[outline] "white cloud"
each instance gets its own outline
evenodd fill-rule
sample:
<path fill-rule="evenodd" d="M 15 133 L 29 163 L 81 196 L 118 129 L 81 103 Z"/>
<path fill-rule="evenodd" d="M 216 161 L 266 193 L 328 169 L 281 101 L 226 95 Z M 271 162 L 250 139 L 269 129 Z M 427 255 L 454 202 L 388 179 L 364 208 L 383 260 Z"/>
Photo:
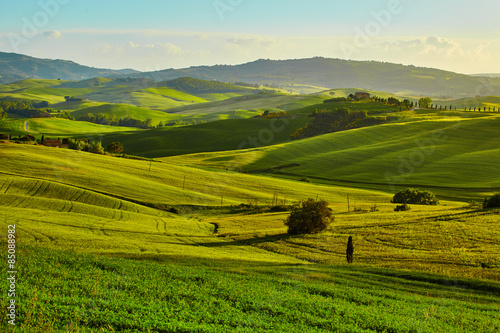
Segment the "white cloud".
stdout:
<path fill-rule="evenodd" d="M 176 55 L 180 55 L 186 53 L 182 48 L 176 45 L 169 43 L 165 43 L 161 44 L 160 42 L 161 45 L 159 46 L 166 50 L 168 54 Z"/>
<path fill-rule="evenodd" d="M 401 40 L 390 42 L 384 42 L 375 44 L 375 48 L 380 49 L 387 51 L 396 51 L 411 50 L 414 52 L 416 51 L 420 54 L 451 52 L 461 49 L 461 45 L 455 41 L 450 39 L 443 38 L 436 36 L 430 37 L 417 39 L 405 40 Z"/>
<path fill-rule="evenodd" d="M 498 66 L 498 61 L 491 55 L 499 49 L 498 42 L 475 39 L 452 39 L 436 36 L 424 37 L 378 42 L 374 42 L 374 47 L 365 49 L 362 57 L 392 62 L 411 64 L 419 66 L 432 67 L 466 73 L 471 73 L 487 70 L 489 67 L 492 72 L 495 66 Z"/>
<path fill-rule="evenodd" d="M 250 47 L 263 48 L 270 49 L 276 47 L 281 44 L 282 40 L 273 38 L 255 37 L 247 38 L 249 37 L 234 37 L 227 39 L 228 43 L 244 47 Z"/>
<path fill-rule="evenodd" d="M 53 31 L 45 31 L 43 32 L 43 36 L 46 38 L 50 38 L 54 39 L 63 38 L 61 32 L 55 30 Z"/>
<path fill-rule="evenodd" d="M 190 52 L 184 50 L 180 47 L 174 44 L 167 42 L 168 43 L 163 43 L 159 42 L 150 44 L 135 44 L 134 42 L 130 41 L 127 45 L 128 48 L 133 49 L 144 49 L 155 50 L 166 51 L 167 54 L 174 55 L 181 55 Z"/>
<path fill-rule="evenodd" d="M 131 41 L 130 41 L 128 45 L 130 48 L 138 48 L 141 46 L 138 44 L 136 44 Z"/>
<path fill-rule="evenodd" d="M 98 45 L 92 50 L 93 53 L 111 55 L 120 54 L 124 52 L 124 48 L 111 45 L 107 43 L 102 43 Z"/>
<path fill-rule="evenodd" d="M 461 46 L 456 42 L 452 40 L 435 36 L 431 36 L 433 37 L 428 37 L 426 40 L 426 44 L 429 45 L 436 47 L 438 49 L 453 49 Z"/>

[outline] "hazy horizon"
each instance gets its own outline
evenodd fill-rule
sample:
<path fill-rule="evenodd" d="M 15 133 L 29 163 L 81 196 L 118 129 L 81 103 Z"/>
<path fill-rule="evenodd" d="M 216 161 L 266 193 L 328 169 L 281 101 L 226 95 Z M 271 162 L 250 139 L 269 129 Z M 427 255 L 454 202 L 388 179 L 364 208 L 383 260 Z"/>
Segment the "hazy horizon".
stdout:
<path fill-rule="evenodd" d="M 148 0 L 140 2 L 110 0 L 106 1 L 40 0 L 27 3 L 9 2 L 3 4 L 5 15 L 0 23 L 0 51 L 19 53 L 39 58 L 71 60 L 79 64 L 102 68 L 118 69 L 131 68 L 141 71 L 154 71 L 163 69 L 222 64 L 235 65 L 262 59 L 280 60 L 319 57 L 364 61 L 379 61 L 433 68 L 467 74 L 500 73 L 500 60 L 494 55 L 500 52 L 500 33 L 495 20 L 500 7 L 498 2 L 484 0 L 475 2 L 445 0 L 441 2 L 402 0 L 344 2 L 319 0 L 313 2 L 297 1 L 200 0 L 168 1 Z"/>

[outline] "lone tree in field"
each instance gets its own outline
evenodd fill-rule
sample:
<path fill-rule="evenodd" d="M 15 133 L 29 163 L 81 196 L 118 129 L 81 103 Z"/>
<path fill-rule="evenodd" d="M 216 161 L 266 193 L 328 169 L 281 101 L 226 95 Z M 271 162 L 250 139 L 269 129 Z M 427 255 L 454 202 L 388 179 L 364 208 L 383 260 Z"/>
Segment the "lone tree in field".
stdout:
<path fill-rule="evenodd" d="M 107 151 L 110 153 L 119 153 L 123 152 L 124 149 L 123 144 L 122 144 L 119 142 L 113 142 L 107 146 Z"/>
<path fill-rule="evenodd" d="M 427 190 L 422 190 L 411 188 L 409 188 L 398 192 L 395 194 L 391 202 L 394 203 L 408 204 L 431 205 L 437 205 L 439 202 L 435 195 L 431 192 Z"/>
<path fill-rule="evenodd" d="M 353 256 L 354 248 L 353 243 L 352 236 L 349 236 L 347 245 L 346 254 L 348 264 L 353 262 Z"/>
<path fill-rule="evenodd" d="M 329 210 L 327 201 L 321 200 L 317 201 L 311 198 L 300 202 L 293 205 L 292 210 L 290 215 L 284 223 L 288 228 L 288 234 L 299 234 L 318 233 L 326 229 L 333 220 L 332 212 Z"/>

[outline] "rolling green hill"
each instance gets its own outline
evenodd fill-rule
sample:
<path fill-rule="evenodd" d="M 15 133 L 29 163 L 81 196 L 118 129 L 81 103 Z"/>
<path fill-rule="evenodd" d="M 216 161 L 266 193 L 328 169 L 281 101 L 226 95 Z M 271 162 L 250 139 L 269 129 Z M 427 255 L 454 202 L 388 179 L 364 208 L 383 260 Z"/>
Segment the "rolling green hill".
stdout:
<path fill-rule="evenodd" d="M 154 119 L 155 123 L 162 122 L 167 122 L 175 119 L 179 119 L 181 116 L 173 115 L 159 111 L 146 108 L 142 108 L 131 105 L 121 104 L 102 104 L 104 105 L 95 106 L 87 108 L 80 109 L 71 113 L 77 120 L 79 116 L 84 116 L 88 114 L 96 114 L 103 113 L 109 115 L 114 115 L 118 119 L 129 117 L 140 120 Z"/>
<path fill-rule="evenodd" d="M 129 154 L 151 157 L 160 157 L 201 152 L 231 150 L 275 144 L 288 141 L 291 134 L 297 129 L 305 125 L 310 120 L 306 118 L 273 120 L 259 119 L 230 119 L 203 124 L 173 128 L 155 129 L 135 134 L 111 134 L 104 137 L 103 143 L 107 144 L 117 140 L 125 145 L 125 152 Z"/>
<path fill-rule="evenodd" d="M 135 132 L 141 130 L 137 128 L 113 126 L 108 126 L 80 121 L 71 121 L 66 119 L 56 118 L 51 118 L 47 119 L 41 118 L 18 118 L 10 119 L 0 120 L 0 133 L 9 134 L 13 136 L 21 135 L 22 136 L 29 134 L 33 135 L 39 139 L 43 134 L 47 137 L 53 136 L 62 137 L 79 137 L 83 136 L 94 137 L 101 137 L 104 133 L 117 132 Z M 27 122 L 27 129 L 26 131 L 25 124 Z"/>
<path fill-rule="evenodd" d="M 19 302 L 16 333 L 43 327 L 47 330 L 193 330 L 212 332 L 232 332 L 236 327 L 248 326 L 254 331 L 284 330 L 288 332 L 363 331 L 407 331 L 488 332 L 499 325 L 498 309 L 499 271 L 497 236 L 498 211 L 471 211 L 454 202 L 444 202 L 447 206 L 415 207 L 407 214 L 394 212 L 390 194 L 223 171 L 213 171 L 167 163 L 132 160 L 56 148 L 0 143 L 0 226 L 16 224 L 18 268 L 23 277 L 17 282 Z M 276 194 L 283 203 L 316 196 L 326 199 L 336 214 L 334 224 L 322 234 L 290 236 L 283 224 L 288 212 L 273 212 L 268 209 Z M 344 265 L 346 235 L 354 235 L 356 244 L 355 265 Z M 347 212 L 346 193 L 350 195 L 352 208 L 363 209 L 357 212 Z M 377 205 L 377 211 L 363 211 L 368 206 Z M 3 320 L 0 324 L 3 330 L 8 324 Z M 5 265 L 0 273 L 7 274 Z"/>
<path fill-rule="evenodd" d="M 304 106 L 314 104 L 321 102 L 325 99 L 317 96 L 303 95 L 291 95 L 279 93 L 260 93 L 255 95 L 240 96 L 215 102 L 199 104 L 173 108 L 168 110 L 169 113 L 173 113 L 185 115 L 195 115 L 217 113 L 223 111 L 246 110 L 248 111 L 255 110 L 262 112 L 267 109 L 273 109 L 286 111 L 294 109 L 300 106 Z"/>
<path fill-rule="evenodd" d="M 382 104 L 383 103 L 372 102 L 368 100 L 361 100 L 359 101 L 348 101 L 325 103 L 316 104 L 308 105 L 304 107 L 295 109 L 288 111 L 289 114 L 294 115 L 307 116 L 311 115 L 315 111 L 331 111 L 342 108 L 348 108 L 351 110 L 362 110 L 367 111 L 368 114 L 373 115 L 377 115 L 381 114 L 388 115 L 396 114 L 399 110 L 398 107 Z"/>
<path fill-rule="evenodd" d="M 500 247 L 499 208 L 483 209 L 473 201 L 500 191 L 500 139 L 498 135 L 500 112 L 460 112 L 420 109 L 404 111 L 370 101 L 327 103 L 323 100 L 368 90 L 345 88 L 318 92 L 310 82 L 295 87 L 317 92 L 313 95 L 261 92 L 254 88 L 186 78 L 159 83 L 141 78 L 96 78 L 81 81 L 25 80 L 0 87 L 0 97 L 48 100 L 51 108 L 71 111 L 72 116 L 103 113 L 120 118 L 209 123 L 144 130 L 100 125 L 57 118 L 9 118 L 0 120 L 0 133 L 56 137 L 87 137 L 107 143 L 121 141 L 127 154 L 161 158 L 154 161 L 2 141 L 0 147 L 0 225 L 5 237 L 15 227 L 16 257 L 16 326 L 11 328 L 5 315 L 0 322 L 0 331 L 16 333 L 121 331 L 126 332 L 494 332 L 500 330 Z M 231 73 L 235 68 L 254 80 L 276 80 L 292 86 L 293 76 L 316 83 L 364 80 L 368 89 L 379 79 L 381 85 L 411 84 L 438 92 L 445 80 L 455 93 L 472 83 L 463 75 L 389 64 L 333 61 L 317 58 L 299 61 L 261 61 L 239 66 L 202 67 L 179 71 L 183 73 L 200 71 L 207 76 Z M 290 135 L 308 123 L 314 110 L 332 110 L 343 106 L 388 119 L 382 124 L 290 141 Z M 326 200 L 334 217 L 327 228 L 318 234 L 288 235 L 285 223 L 294 202 L 310 198 Z M 397 213 L 391 199 L 397 189 L 412 186 L 435 192 L 441 203 L 433 206 L 411 205 L 411 210 Z M 438 102 L 478 106 L 500 105 L 497 97 L 454 100 L 444 97 Z M 346 264 L 345 245 L 349 235 L 355 240 L 354 264 Z M 0 307 L 7 312 L 9 284 L 0 284 Z M 252 117 L 266 112 L 287 112 L 286 118 Z M 5 263 L 13 241 L 1 240 Z M 8 265 L 0 265 L 0 276 L 12 274 Z M 64 101 L 64 96 L 75 96 L 89 100 Z M 371 94 L 386 98 L 392 94 L 370 90 Z M 68 64 L 58 62 L 63 72 Z"/>
<path fill-rule="evenodd" d="M 466 98 L 455 100 L 436 100 L 435 103 L 443 105 L 457 107 L 457 109 L 471 108 L 474 109 L 474 107 L 481 108 L 495 107 L 496 111 L 500 110 L 500 97 L 496 96 L 482 96 L 484 97 L 472 98 Z"/>
<path fill-rule="evenodd" d="M 163 87 L 167 87 L 171 88 L 175 90 L 193 94 L 214 93 L 248 93 L 255 92 L 257 89 L 246 87 L 239 86 L 222 82 L 202 80 L 189 77 L 183 77 L 167 81 L 159 82 L 157 86 Z"/>
<path fill-rule="evenodd" d="M 498 169 L 500 143 L 496 134 L 500 121 L 500 117 L 496 115 L 477 116 L 469 119 L 466 114 L 449 113 L 447 117 L 429 118 L 418 121 L 412 120 L 339 132 L 267 147 L 262 147 L 246 151 L 200 154 L 168 158 L 166 161 L 217 168 L 224 168 L 228 165 L 250 172 L 270 172 L 272 167 L 289 166 L 274 172 L 295 177 L 306 176 L 321 182 L 339 182 L 363 187 L 370 186 L 389 191 L 394 187 L 405 186 L 423 186 L 442 187 L 443 193 L 449 190 L 462 199 L 482 198 L 484 192 L 492 192 L 500 189 Z"/>
<path fill-rule="evenodd" d="M 119 70 L 102 69 L 80 65 L 71 61 L 63 60 L 59 60 L 41 59 L 19 54 L 0 52 L 0 84 L 10 83 L 16 81 L 30 78 L 39 79 L 48 79 L 79 80 L 101 76 L 105 76 L 113 74 L 128 74 L 137 73 L 137 71 L 131 69 Z"/>
<path fill-rule="evenodd" d="M 57 107 L 60 103 L 65 101 L 64 96 L 72 96 L 96 102 L 111 103 L 132 104 L 137 106 L 160 110 L 187 105 L 221 100 L 256 93 L 261 91 L 257 89 L 237 86 L 220 82 L 197 80 L 186 78 L 172 81 L 156 82 L 147 79 L 119 78 L 114 79 L 98 77 L 77 82 L 56 80 L 35 80 L 31 79 L 0 86 L 0 98 L 28 99 L 38 101 L 47 101 Z"/>
<path fill-rule="evenodd" d="M 500 95 L 500 78 L 489 78 L 487 82 L 483 77 L 476 77 L 435 69 L 372 61 L 357 61 L 316 57 L 307 59 L 281 60 L 259 60 L 239 65 L 207 66 L 201 66 L 182 69 L 170 69 L 147 73 L 131 74 L 132 77 L 149 77 L 158 81 L 180 78 L 186 76 L 199 79 L 225 81 L 240 81 L 251 83 L 282 85 L 301 84 L 306 85 L 335 88 L 355 87 L 402 94 L 425 95 L 437 96 L 472 97 L 478 94 L 486 94 Z"/>

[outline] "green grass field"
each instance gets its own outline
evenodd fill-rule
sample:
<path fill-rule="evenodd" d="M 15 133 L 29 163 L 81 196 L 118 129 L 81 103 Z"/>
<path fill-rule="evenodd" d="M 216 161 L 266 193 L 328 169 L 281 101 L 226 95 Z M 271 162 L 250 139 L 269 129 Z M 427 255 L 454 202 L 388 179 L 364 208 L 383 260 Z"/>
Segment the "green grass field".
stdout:
<path fill-rule="evenodd" d="M 161 260 L 148 260 L 146 256 L 132 260 L 97 257 L 23 246 L 18 252 L 24 259 L 21 272 L 23 278 L 19 283 L 19 298 L 23 300 L 15 332 L 37 331 L 86 332 L 109 331 L 132 332 L 150 331 L 159 332 L 408 332 L 495 332 L 500 326 L 498 306 L 498 285 L 491 282 L 480 283 L 465 279 L 445 280 L 429 274 L 404 273 L 393 270 L 341 265 L 278 265 L 261 263 L 217 261 L 182 264 Z M 3 318 L 2 329 L 11 331 Z"/>
<path fill-rule="evenodd" d="M 262 172 L 274 167 L 289 166 L 274 172 L 293 177 L 306 176 L 319 182 L 341 183 L 352 186 L 376 188 L 386 191 L 402 186 L 431 186 L 438 192 L 464 200 L 479 199 L 500 189 L 498 170 L 497 166 L 500 162 L 498 152 L 499 143 L 496 134 L 500 119 L 497 115 L 466 117 L 470 114 L 450 113 L 438 116 L 429 114 L 416 115 L 424 119 L 419 121 L 405 121 L 334 133 L 257 149 L 172 157 L 166 161 L 217 168 L 223 168 L 230 163 L 234 168 L 252 172 Z"/>
<path fill-rule="evenodd" d="M 298 115 L 307 116 L 312 114 L 314 110 L 320 111 L 324 110 L 331 111 L 342 108 L 348 108 L 352 110 L 363 110 L 367 111 L 370 115 L 385 114 L 390 114 L 397 113 L 399 109 L 392 106 L 385 105 L 381 103 L 373 102 L 365 100 L 356 101 L 325 103 L 309 105 L 305 107 L 301 108 L 294 109 L 288 112 L 289 113 L 294 115 Z"/>
<path fill-rule="evenodd" d="M 115 132 L 136 132 L 141 130 L 136 128 L 112 126 L 108 126 L 86 122 L 76 121 L 71 121 L 66 119 L 56 118 L 45 119 L 41 118 L 7 118 L 9 119 L 0 120 L 0 133 L 9 134 L 13 136 L 32 134 L 39 139 L 43 134 L 47 137 L 53 136 L 68 137 L 89 136 L 96 137 L 100 137 L 106 133 Z M 28 125 L 26 132 L 25 126 L 26 121 Z"/>
<path fill-rule="evenodd" d="M 212 171 L 166 163 L 130 160 L 62 149 L 0 143 L 0 228 L 6 230 L 8 224 L 15 224 L 18 244 L 18 289 L 20 304 L 15 332 L 38 331 L 139 331 L 230 332 L 234 331 L 341 332 L 495 332 L 500 326 L 498 290 L 500 273 L 498 222 L 498 210 L 474 211 L 457 202 L 445 201 L 434 207 L 414 207 L 410 212 L 394 212 L 390 194 L 223 171 Z M 287 236 L 283 221 L 288 213 L 272 213 L 268 208 L 275 194 L 284 203 L 315 196 L 328 200 L 336 219 L 326 232 L 316 235 Z M 355 265 L 344 264 L 344 247 L 348 234 L 355 238 Z M 173 214 L 164 209 L 175 206 L 182 214 Z M 4 330 L 11 331 L 4 318 L 1 324 Z M 350 213 L 346 201 L 347 193 L 350 197 Z M 369 212 L 374 203 L 379 210 Z M 8 306 L 3 295 L 2 308 Z"/>
<path fill-rule="evenodd" d="M 115 115 L 116 119 L 122 119 L 128 117 L 144 121 L 149 118 L 154 120 L 156 125 L 160 121 L 164 123 L 181 118 L 179 116 L 173 115 L 163 112 L 146 108 L 142 108 L 131 105 L 121 104 L 104 104 L 98 106 L 80 109 L 71 113 L 77 119 L 81 116 L 85 116 L 90 113 L 90 114 L 94 114 L 103 113 L 110 115 Z"/>
<path fill-rule="evenodd" d="M 500 328 L 500 209 L 483 209 L 467 203 L 500 192 L 498 113 L 451 112 L 418 109 L 404 112 L 370 101 L 322 104 L 323 100 L 364 90 L 337 89 L 312 95 L 216 93 L 194 95 L 158 86 L 147 80 L 97 78 L 78 82 L 27 80 L 0 87 L 0 95 L 51 101 L 53 108 L 71 111 L 74 116 L 101 113 L 165 122 L 175 120 L 208 124 L 142 130 L 58 119 L 8 118 L 0 121 L 0 133 L 54 137 L 87 137 L 107 143 L 121 141 L 127 154 L 159 158 L 155 160 L 130 159 L 57 148 L 0 142 L 0 227 L 3 263 L 7 263 L 7 225 L 16 225 L 17 325 L 13 329 L 4 315 L 0 323 L 1 332 L 462 332 L 497 332 Z M 289 136 L 309 121 L 311 111 L 342 107 L 391 117 L 385 124 L 290 141 Z M 288 235 L 284 221 L 291 212 L 272 210 L 272 204 L 287 205 L 309 198 L 327 200 L 335 220 L 320 234 Z M 410 186 L 433 190 L 441 203 L 436 206 L 411 205 L 411 211 L 395 212 L 392 197 L 396 190 Z M 266 111 L 285 111 L 294 117 L 271 120 L 250 118 Z M 346 264 L 345 251 L 348 236 L 354 237 L 354 264 Z M 0 307 L 7 312 L 8 284 L 0 284 Z M 90 101 L 62 102 L 64 94 L 88 97 Z M 496 103 L 495 97 L 485 98 L 480 103 Z M 6 264 L 0 266 L 2 276 L 8 276 Z M 316 87 L 294 87 L 312 90 Z"/>
<path fill-rule="evenodd" d="M 275 108 L 286 111 L 297 106 L 295 103 L 306 103 L 306 105 L 314 104 L 318 102 L 318 97 L 303 95 L 293 95 L 273 93 L 260 93 L 255 95 L 240 96 L 215 102 L 191 105 L 169 109 L 167 112 L 185 115 L 192 115 L 216 113 L 224 111 L 245 110 L 262 110 Z M 291 108 L 286 107 L 287 105 Z"/>
<path fill-rule="evenodd" d="M 261 119 L 228 119 L 223 121 L 216 121 L 200 125 L 157 129 L 152 130 L 135 135 L 114 133 L 104 137 L 103 143 L 108 144 L 116 140 L 125 144 L 125 153 L 149 157 L 160 157 L 201 152 L 231 150 L 275 144 L 288 141 L 291 134 L 308 122 L 306 118 L 291 119 L 271 120 Z M 204 120 L 206 116 L 190 118 Z M 235 113 L 227 113 L 226 117 L 230 118 Z M 252 114 L 248 112 L 241 112 L 243 116 Z M 224 113 L 217 116 L 222 117 Z M 191 119 L 187 117 L 181 119 Z"/>

